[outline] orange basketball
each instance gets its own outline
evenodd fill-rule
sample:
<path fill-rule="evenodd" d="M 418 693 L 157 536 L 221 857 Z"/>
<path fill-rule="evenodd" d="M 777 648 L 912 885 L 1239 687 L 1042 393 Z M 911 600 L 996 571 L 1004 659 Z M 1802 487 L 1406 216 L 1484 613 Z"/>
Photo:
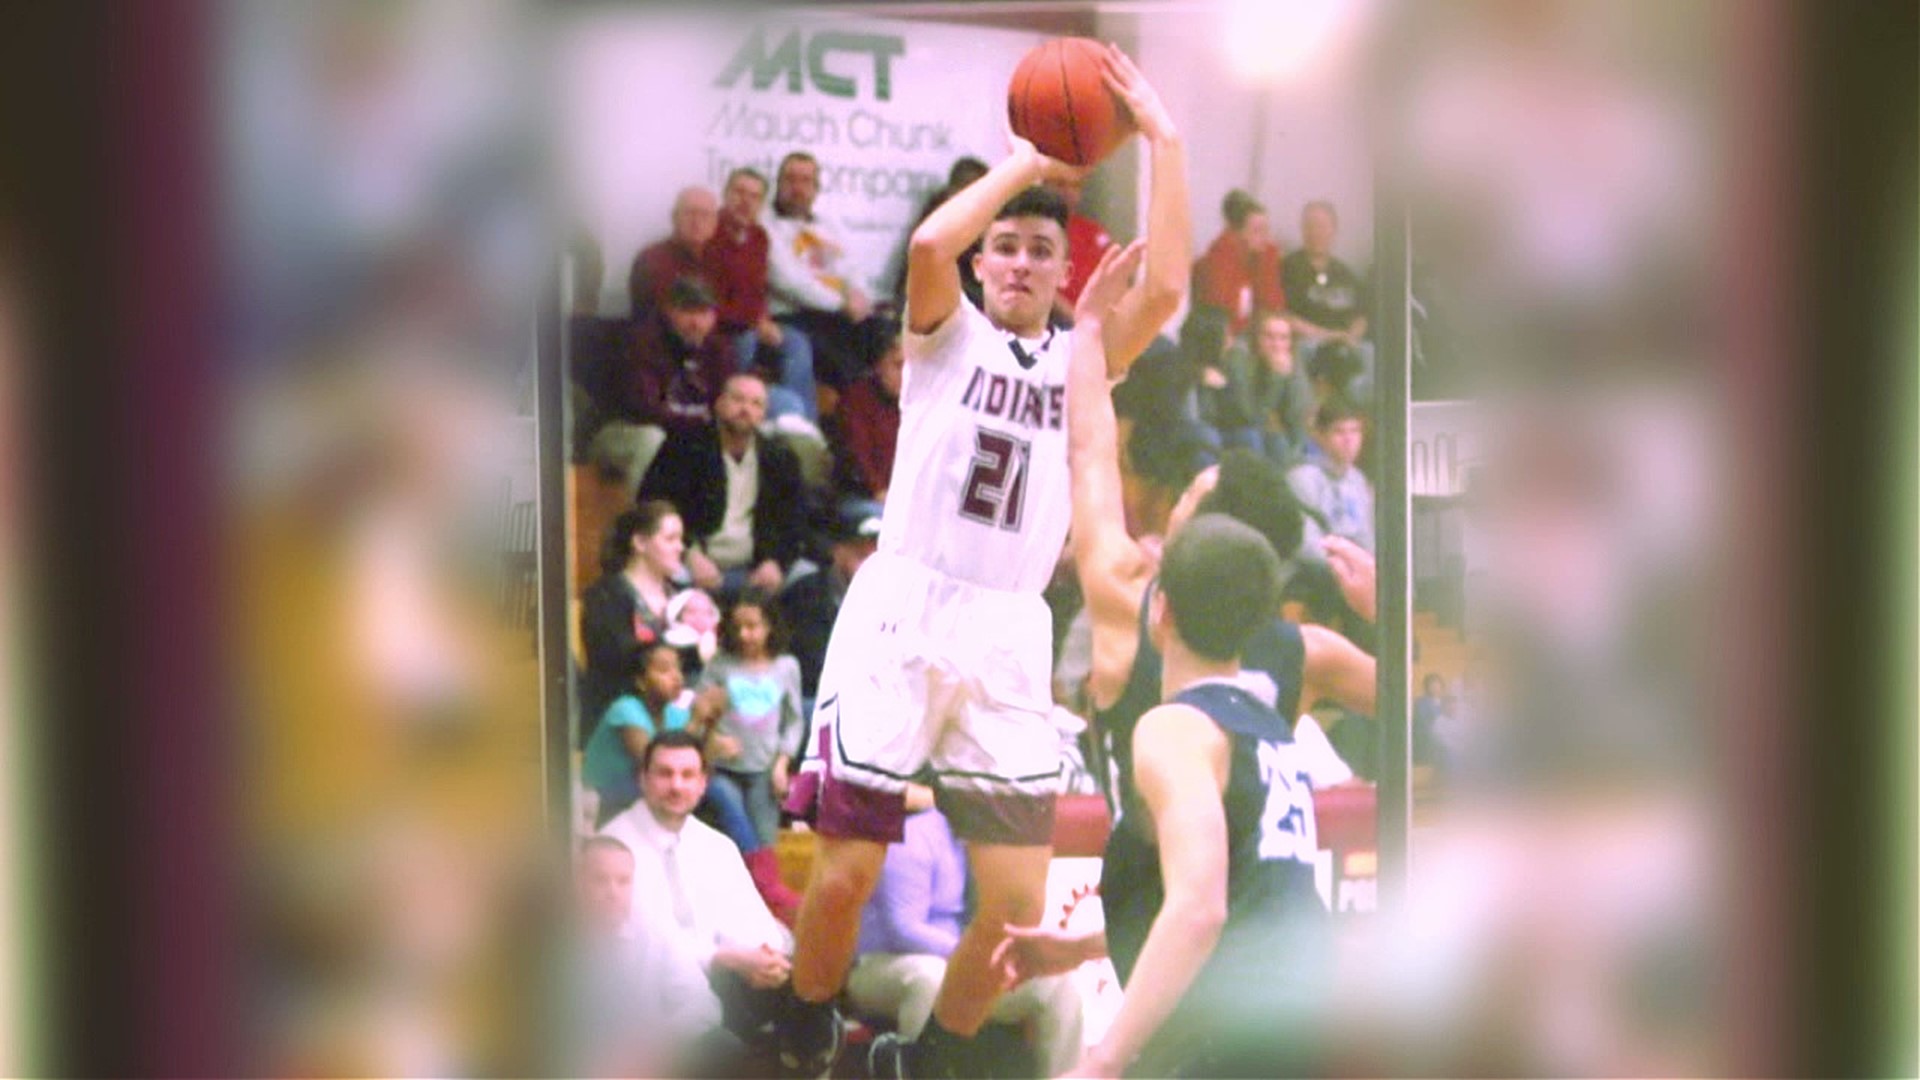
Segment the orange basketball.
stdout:
<path fill-rule="evenodd" d="M 1093 165 L 1107 156 L 1135 130 L 1132 119 L 1123 102 L 1107 87 L 1103 78 L 1101 58 L 1106 46 L 1086 38 L 1056 38 L 1038 45 L 1024 56 L 1013 73 L 1008 92 L 1009 119 L 1014 133 L 1030 141 L 1046 155 L 1075 166 Z"/>

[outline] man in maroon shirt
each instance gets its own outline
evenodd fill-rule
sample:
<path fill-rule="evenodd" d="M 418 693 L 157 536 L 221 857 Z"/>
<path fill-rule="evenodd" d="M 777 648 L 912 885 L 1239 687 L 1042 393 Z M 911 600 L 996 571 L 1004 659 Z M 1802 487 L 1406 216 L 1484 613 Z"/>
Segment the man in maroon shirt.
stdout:
<path fill-rule="evenodd" d="M 738 352 L 740 371 L 755 367 L 756 355 L 768 358 L 762 366 L 773 369 L 778 385 L 769 387 L 769 415 L 777 417 L 795 412 L 817 422 L 817 409 L 811 344 L 804 332 L 773 320 L 768 307 L 768 234 L 758 219 L 768 191 L 768 181 L 759 171 L 743 166 L 730 172 L 723 191 L 718 229 L 707 244 L 704 259 L 719 300 L 719 330 L 731 340 Z"/>
<path fill-rule="evenodd" d="M 835 416 L 836 448 L 835 459 L 839 468 L 838 485 L 843 494 L 883 503 L 889 488 L 901 418 L 899 399 L 903 379 L 904 357 L 897 333 L 869 376 L 853 384 L 844 393 Z"/>
<path fill-rule="evenodd" d="M 636 490 L 648 463 L 669 433 L 703 428 L 711 422 L 713 402 L 736 367 L 732 348 L 716 330 L 716 299 L 702 279 L 689 275 L 674 280 L 665 291 L 659 308 L 644 315 L 630 333 L 627 348 L 611 380 L 611 417 L 596 435 L 589 456 L 619 474 Z"/>
<path fill-rule="evenodd" d="M 704 187 L 693 186 L 683 189 L 676 197 L 672 210 L 671 235 L 642 249 L 633 262 L 629 277 L 629 292 L 632 316 L 637 325 L 661 308 L 669 288 L 684 277 L 701 277 L 713 289 L 705 254 L 706 247 L 715 235 L 719 224 L 719 204 L 712 192 Z"/>

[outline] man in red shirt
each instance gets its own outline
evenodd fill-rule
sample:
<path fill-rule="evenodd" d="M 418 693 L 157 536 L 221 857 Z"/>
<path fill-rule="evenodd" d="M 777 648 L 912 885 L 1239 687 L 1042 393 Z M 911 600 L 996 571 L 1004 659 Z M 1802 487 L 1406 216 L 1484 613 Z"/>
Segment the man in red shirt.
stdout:
<path fill-rule="evenodd" d="M 704 250 L 715 234 L 719 223 L 719 204 L 712 192 L 704 187 L 692 186 L 680 191 L 673 204 L 670 235 L 642 249 L 635 258 L 629 274 L 629 293 L 632 317 L 637 325 L 660 309 L 668 291 L 674 282 L 686 277 L 710 278 Z"/>
<path fill-rule="evenodd" d="M 741 167 L 730 172 L 723 190 L 718 229 L 708 243 L 704 258 L 719 296 L 719 329 L 737 348 L 741 371 L 755 367 L 756 357 L 766 357 L 765 367 L 772 368 L 778 385 L 769 386 L 769 414 L 775 418 L 795 412 L 816 423 L 818 418 L 811 342 L 802 331 L 775 321 L 769 313 L 768 272 L 769 236 L 758 220 L 770 186 L 765 176 L 753 168 Z"/>
<path fill-rule="evenodd" d="M 1244 191 L 1237 188 L 1227 194 L 1221 208 L 1227 228 L 1214 240 L 1196 267 L 1193 298 L 1194 306 L 1212 308 L 1226 315 L 1230 345 L 1244 336 L 1254 311 L 1285 311 L 1287 298 L 1282 286 L 1279 249 L 1272 236 L 1269 216 L 1264 206 Z"/>

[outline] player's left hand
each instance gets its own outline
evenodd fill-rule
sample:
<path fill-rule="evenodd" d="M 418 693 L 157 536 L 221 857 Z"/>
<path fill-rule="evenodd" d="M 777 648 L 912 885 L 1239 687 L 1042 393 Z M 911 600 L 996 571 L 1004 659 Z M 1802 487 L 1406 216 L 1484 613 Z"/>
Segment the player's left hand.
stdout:
<path fill-rule="evenodd" d="M 1092 166 L 1074 166 L 1047 155 L 1031 142 L 1015 133 L 1009 127 L 1007 137 L 1012 155 L 1027 160 L 1036 171 L 1035 182 L 1044 184 L 1053 181 L 1071 183 L 1083 182 L 1092 173 Z"/>
<path fill-rule="evenodd" d="M 1109 315 L 1130 287 L 1145 251 L 1145 240 L 1136 240 L 1124 247 L 1110 246 L 1104 253 L 1082 289 L 1074 310 L 1074 323 L 1101 319 Z"/>
<path fill-rule="evenodd" d="M 1104 82 L 1126 104 L 1136 126 L 1149 141 L 1168 139 L 1177 136 L 1177 129 L 1169 113 L 1157 92 L 1146 79 L 1137 64 L 1116 44 L 1109 43 L 1101 62 Z"/>

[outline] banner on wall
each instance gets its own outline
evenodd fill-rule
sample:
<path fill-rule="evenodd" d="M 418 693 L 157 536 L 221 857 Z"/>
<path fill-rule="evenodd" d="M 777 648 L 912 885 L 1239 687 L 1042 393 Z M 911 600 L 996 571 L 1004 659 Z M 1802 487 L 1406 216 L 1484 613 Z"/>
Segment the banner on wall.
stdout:
<path fill-rule="evenodd" d="M 1005 154 L 1005 90 L 1015 64 L 1043 35 L 878 19 L 785 15 L 756 23 L 635 12 L 597 15 L 570 28 L 562 47 L 564 158 L 574 214 L 599 241 L 608 272 L 601 306 L 624 310 L 625 268 L 639 248 L 666 234 L 673 195 L 692 183 L 719 190 L 731 169 L 748 165 L 773 178 L 780 158 L 793 149 L 809 151 L 822 166 L 818 210 L 843 224 L 861 283 L 871 295 L 888 297 L 905 237 L 930 193 L 943 185 L 952 162 L 968 154 L 994 162 Z"/>

